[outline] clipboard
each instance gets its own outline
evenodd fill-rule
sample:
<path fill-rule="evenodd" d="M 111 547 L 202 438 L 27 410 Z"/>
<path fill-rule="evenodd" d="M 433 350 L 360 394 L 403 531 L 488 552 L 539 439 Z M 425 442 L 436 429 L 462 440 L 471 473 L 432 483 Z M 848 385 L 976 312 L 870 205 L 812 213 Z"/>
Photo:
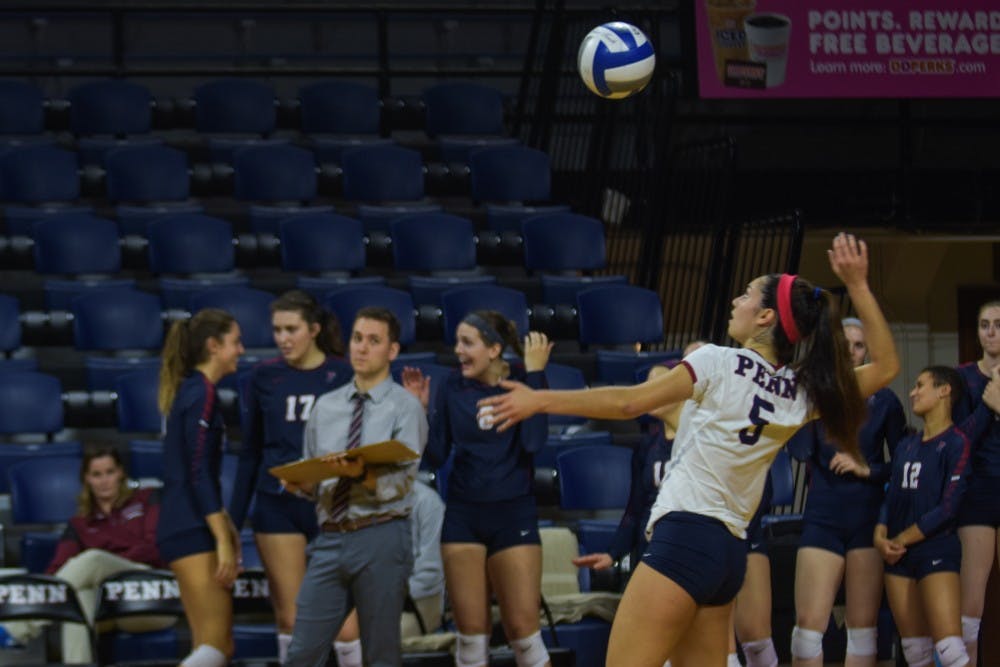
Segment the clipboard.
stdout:
<path fill-rule="evenodd" d="M 338 475 L 335 467 L 321 458 L 317 457 L 270 468 L 268 472 L 277 478 L 297 483 L 315 483 Z M 358 447 L 351 451 L 351 455 L 362 458 L 366 464 L 383 464 L 402 463 L 418 459 L 418 454 L 398 440 L 390 440 Z"/>

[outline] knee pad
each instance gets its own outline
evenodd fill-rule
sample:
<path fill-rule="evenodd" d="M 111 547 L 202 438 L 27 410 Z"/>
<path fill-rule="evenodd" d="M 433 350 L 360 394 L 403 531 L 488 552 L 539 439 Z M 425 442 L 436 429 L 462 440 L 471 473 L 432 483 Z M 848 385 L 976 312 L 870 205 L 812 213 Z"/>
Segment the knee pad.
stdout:
<path fill-rule="evenodd" d="M 489 661 L 489 639 L 486 634 L 468 635 L 457 633 L 455 660 L 456 667 L 485 667 Z"/>
<path fill-rule="evenodd" d="M 742 643 L 741 647 L 747 662 L 747 667 L 778 667 L 778 660 L 772 639 L 770 637 L 760 640 Z"/>
<path fill-rule="evenodd" d="M 965 616 L 963 615 L 961 619 L 963 641 L 968 645 L 978 643 L 980 630 L 981 618 Z"/>
<path fill-rule="evenodd" d="M 935 648 L 942 667 L 961 667 L 967 664 L 969 660 L 965 644 L 961 637 L 955 636 L 950 636 L 942 639 L 935 644 Z"/>
<path fill-rule="evenodd" d="M 791 637 L 791 653 L 794 658 L 805 660 L 813 659 L 820 656 L 823 651 L 822 643 L 823 633 L 803 628 L 796 625 L 793 629 Z"/>
<path fill-rule="evenodd" d="M 909 667 L 927 667 L 933 664 L 934 643 L 931 637 L 904 637 L 901 641 L 904 656 Z"/>
<path fill-rule="evenodd" d="M 872 656 L 877 654 L 877 627 L 853 628 L 848 627 L 846 632 L 847 636 L 847 641 L 846 652 L 848 655 L 861 656 Z"/>
<path fill-rule="evenodd" d="M 514 652 L 517 667 L 543 667 L 549 660 L 549 655 L 542 639 L 540 630 L 527 637 L 519 639 L 511 640 L 510 644 Z"/>

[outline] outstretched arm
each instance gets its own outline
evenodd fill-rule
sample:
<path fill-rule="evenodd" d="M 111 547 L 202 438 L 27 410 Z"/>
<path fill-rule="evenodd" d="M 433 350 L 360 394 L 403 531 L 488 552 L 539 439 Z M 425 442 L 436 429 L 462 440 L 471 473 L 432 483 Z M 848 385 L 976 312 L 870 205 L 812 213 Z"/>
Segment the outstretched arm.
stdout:
<path fill-rule="evenodd" d="M 508 393 L 483 399 L 479 405 L 494 405 L 494 420 L 500 432 L 531 416 L 540 413 L 582 416 L 593 419 L 618 420 L 634 419 L 640 415 L 663 405 L 689 399 L 693 392 L 693 379 L 685 366 L 679 365 L 667 373 L 638 385 L 628 386 L 612 386 L 570 391 L 544 390 L 533 390 L 520 383 L 505 381 L 500 384 Z"/>
<path fill-rule="evenodd" d="M 851 301 L 863 324 L 871 362 L 855 369 L 861 395 L 867 397 L 888 384 L 899 373 L 900 364 L 889 326 L 868 284 L 868 251 L 866 243 L 849 234 L 840 233 L 836 236 L 828 253 L 831 268 L 846 286 Z"/>

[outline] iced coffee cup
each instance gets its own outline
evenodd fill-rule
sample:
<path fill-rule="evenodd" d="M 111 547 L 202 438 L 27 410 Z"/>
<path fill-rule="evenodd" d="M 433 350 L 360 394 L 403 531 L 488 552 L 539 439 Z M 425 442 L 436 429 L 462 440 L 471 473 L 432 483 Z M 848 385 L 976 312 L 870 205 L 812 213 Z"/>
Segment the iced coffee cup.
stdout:
<path fill-rule="evenodd" d="M 756 0 L 705 0 L 707 17 L 717 75 L 721 83 L 726 84 L 726 61 L 748 61 L 749 55 L 746 45 L 745 28 L 745 19 L 754 12 Z"/>
<path fill-rule="evenodd" d="M 766 87 L 770 88 L 784 83 L 788 56 L 788 50 L 791 22 L 787 16 L 773 13 L 760 13 L 749 16 L 745 21 L 745 30 L 747 49 L 750 61 L 766 64 Z"/>

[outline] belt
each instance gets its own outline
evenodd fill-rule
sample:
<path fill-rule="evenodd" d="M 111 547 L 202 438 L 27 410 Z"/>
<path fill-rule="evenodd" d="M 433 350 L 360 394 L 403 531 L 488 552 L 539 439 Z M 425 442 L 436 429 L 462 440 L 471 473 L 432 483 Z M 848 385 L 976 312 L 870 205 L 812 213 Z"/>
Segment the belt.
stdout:
<path fill-rule="evenodd" d="M 355 519 L 346 519 L 339 521 L 326 521 L 320 527 L 323 532 L 353 532 L 367 527 L 384 523 L 397 519 L 407 518 L 408 514 L 385 513 L 365 516 Z"/>

